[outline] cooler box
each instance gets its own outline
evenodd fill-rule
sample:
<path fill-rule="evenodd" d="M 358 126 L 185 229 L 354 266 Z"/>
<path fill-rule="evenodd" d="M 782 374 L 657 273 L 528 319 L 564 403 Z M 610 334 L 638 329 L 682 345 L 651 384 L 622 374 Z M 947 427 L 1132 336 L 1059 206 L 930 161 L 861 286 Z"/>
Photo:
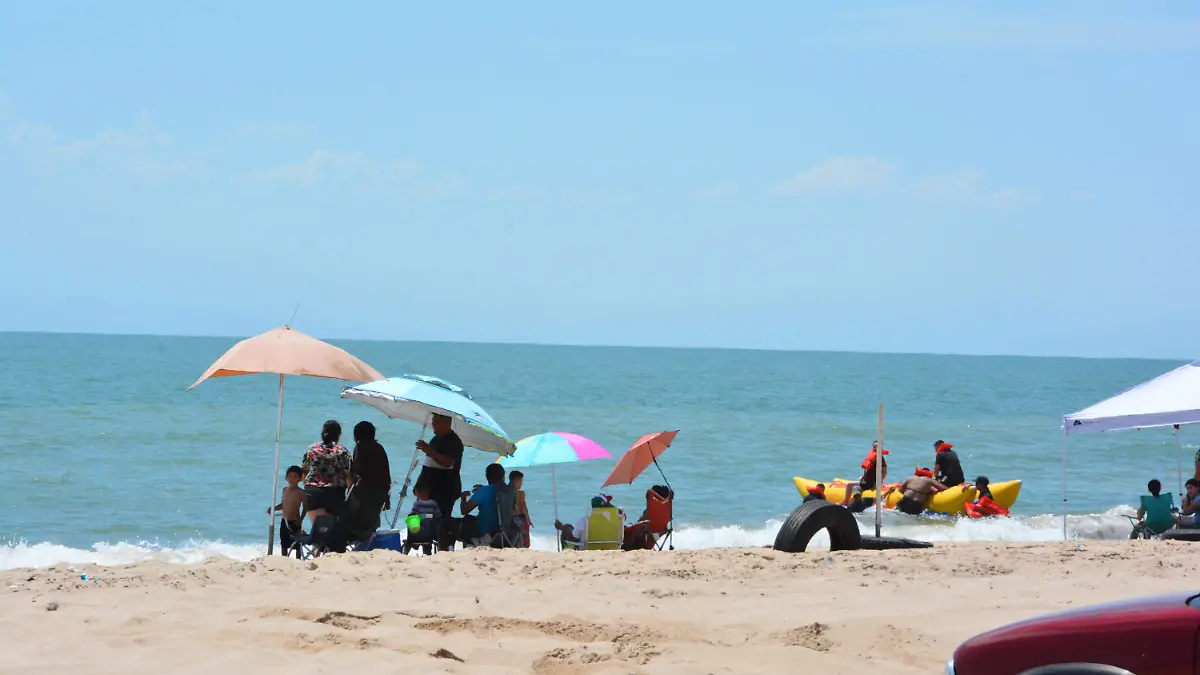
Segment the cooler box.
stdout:
<path fill-rule="evenodd" d="M 367 551 L 374 550 L 390 550 L 400 552 L 402 551 L 402 530 L 378 530 L 365 547 L 359 550 Z"/>

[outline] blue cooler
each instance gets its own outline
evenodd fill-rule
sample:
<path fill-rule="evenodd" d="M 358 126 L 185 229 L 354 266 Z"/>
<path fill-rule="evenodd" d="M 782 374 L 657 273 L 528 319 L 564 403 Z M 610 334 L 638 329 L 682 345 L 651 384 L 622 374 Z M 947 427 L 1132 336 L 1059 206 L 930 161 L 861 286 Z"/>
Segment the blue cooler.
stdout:
<path fill-rule="evenodd" d="M 399 530 L 379 530 L 364 548 L 360 549 L 365 551 L 374 550 L 390 550 L 398 552 L 402 552 L 402 532 Z"/>

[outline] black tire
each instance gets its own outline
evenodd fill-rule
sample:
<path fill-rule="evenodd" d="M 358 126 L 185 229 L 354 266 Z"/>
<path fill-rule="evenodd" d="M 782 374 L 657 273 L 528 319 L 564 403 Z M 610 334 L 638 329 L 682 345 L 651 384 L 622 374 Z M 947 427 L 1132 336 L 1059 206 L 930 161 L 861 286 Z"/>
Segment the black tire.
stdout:
<path fill-rule="evenodd" d="M 791 513 L 778 532 L 773 549 L 791 553 L 805 552 L 807 546 L 815 534 L 823 529 L 829 531 L 830 550 L 858 550 L 861 537 L 856 520 L 847 509 L 837 504 L 823 500 L 815 500 L 800 505 Z"/>
<path fill-rule="evenodd" d="M 888 537 L 860 536 L 860 548 L 864 550 L 883 550 L 906 549 L 915 549 L 932 548 L 933 544 L 929 542 L 904 538 Z"/>
<path fill-rule="evenodd" d="M 1184 529 L 1173 528 L 1160 535 L 1160 539 L 1169 540 L 1195 542 L 1200 541 L 1200 529 L 1182 528 Z"/>
<path fill-rule="evenodd" d="M 1134 675 L 1132 672 L 1119 667 L 1103 664 L 1081 663 L 1069 663 L 1065 664 L 1057 664 L 1037 667 L 1024 671 L 1019 675 Z"/>

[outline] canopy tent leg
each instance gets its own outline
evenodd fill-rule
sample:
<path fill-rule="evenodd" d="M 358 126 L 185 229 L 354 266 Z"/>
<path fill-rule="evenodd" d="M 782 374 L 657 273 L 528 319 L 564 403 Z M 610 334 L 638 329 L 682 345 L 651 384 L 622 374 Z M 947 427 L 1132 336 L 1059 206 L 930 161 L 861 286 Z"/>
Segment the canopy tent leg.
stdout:
<path fill-rule="evenodd" d="M 1184 493 L 1184 484 L 1182 476 L 1182 447 L 1179 433 L 1180 425 L 1173 425 L 1175 443 L 1177 447 L 1177 475 L 1179 487 L 1179 493 L 1181 500 Z"/>
<path fill-rule="evenodd" d="M 1064 420 L 1061 437 L 1062 439 L 1062 487 L 1063 509 L 1063 540 L 1068 541 L 1068 524 L 1067 487 L 1068 483 L 1067 476 L 1067 444 L 1066 421 Z"/>
<path fill-rule="evenodd" d="M 280 374 L 278 388 L 277 425 L 275 440 L 274 467 L 272 478 L 272 489 L 269 507 L 270 524 L 269 529 L 267 555 L 273 555 L 273 546 L 275 538 L 275 509 L 278 485 L 277 487 L 279 462 L 284 384 L 284 375 Z"/>
<path fill-rule="evenodd" d="M 418 463 L 421 454 L 419 449 L 414 449 L 414 453 L 403 484 L 400 493 L 394 506 L 394 510 L 390 528 L 395 530 L 398 517 L 402 510 L 402 505 L 407 496 L 413 472 L 414 472 Z M 423 441 L 427 425 L 423 422 L 419 441 Z"/>
<path fill-rule="evenodd" d="M 877 445 L 876 456 L 875 505 L 875 537 L 881 537 L 883 490 L 883 450 L 884 404 L 879 402 L 877 413 L 877 436 L 876 441 Z"/>

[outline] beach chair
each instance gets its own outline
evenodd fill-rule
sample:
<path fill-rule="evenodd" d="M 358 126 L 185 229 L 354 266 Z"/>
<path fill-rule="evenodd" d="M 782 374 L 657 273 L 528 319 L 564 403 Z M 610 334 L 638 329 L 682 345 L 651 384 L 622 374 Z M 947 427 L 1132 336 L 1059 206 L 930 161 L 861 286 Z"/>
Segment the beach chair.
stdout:
<path fill-rule="evenodd" d="M 622 515 L 617 507 L 613 506 L 591 508 L 589 512 L 585 524 L 584 543 L 563 541 L 564 548 L 572 548 L 576 550 L 620 550 L 623 542 L 624 524 Z"/>
<path fill-rule="evenodd" d="M 300 559 L 309 559 L 317 557 L 327 552 L 337 550 L 339 546 L 338 520 L 335 516 L 326 514 L 315 518 L 309 533 L 301 533 L 293 537 L 293 546 L 297 548 Z"/>
<path fill-rule="evenodd" d="M 1177 510 L 1174 504 L 1173 493 L 1163 493 L 1157 499 L 1150 495 L 1143 495 L 1140 499 L 1140 507 L 1146 513 L 1143 522 L 1138 522 L 1135 516 L 1129 516 L 1133 529 L 1130 536 L 1131 539 L 1150 539 L 1157 538 L 1163 533 L 1175 526 L 1174 514 Z"/>
<path fill-rule="evenodd" d="M 402 546 L 401 553 L 407 555 L 415 548 L 421 548 L 423 555 L 431 555 L 440 552 L 440 543 L 439 539 L 444 527 L 442 516 L 433 515 L 422 519 L 421 526 L 417 533 L 408 532 Z"/>
<path fill-rule="evenodd" d="M 523 540 L 519 524 L 514 517 L 516 506 L 516 491 L 506 486 L 499 486 L 496 492 L 497 498 L 497 511 L 499 518 L 500 530 L 492 538 L 490 544 L 493 548 L 521 548 Z"/>
<path fill-rule="evenodd" d="M 656 485 L 646 492 L 648 530 L 655 538 L 655 550 L 663 550 L 664 546 L 668 546 L 670 550 L 674 550 L 673 541 L 673 505 L 674 493 L 670 487 Z"/>

